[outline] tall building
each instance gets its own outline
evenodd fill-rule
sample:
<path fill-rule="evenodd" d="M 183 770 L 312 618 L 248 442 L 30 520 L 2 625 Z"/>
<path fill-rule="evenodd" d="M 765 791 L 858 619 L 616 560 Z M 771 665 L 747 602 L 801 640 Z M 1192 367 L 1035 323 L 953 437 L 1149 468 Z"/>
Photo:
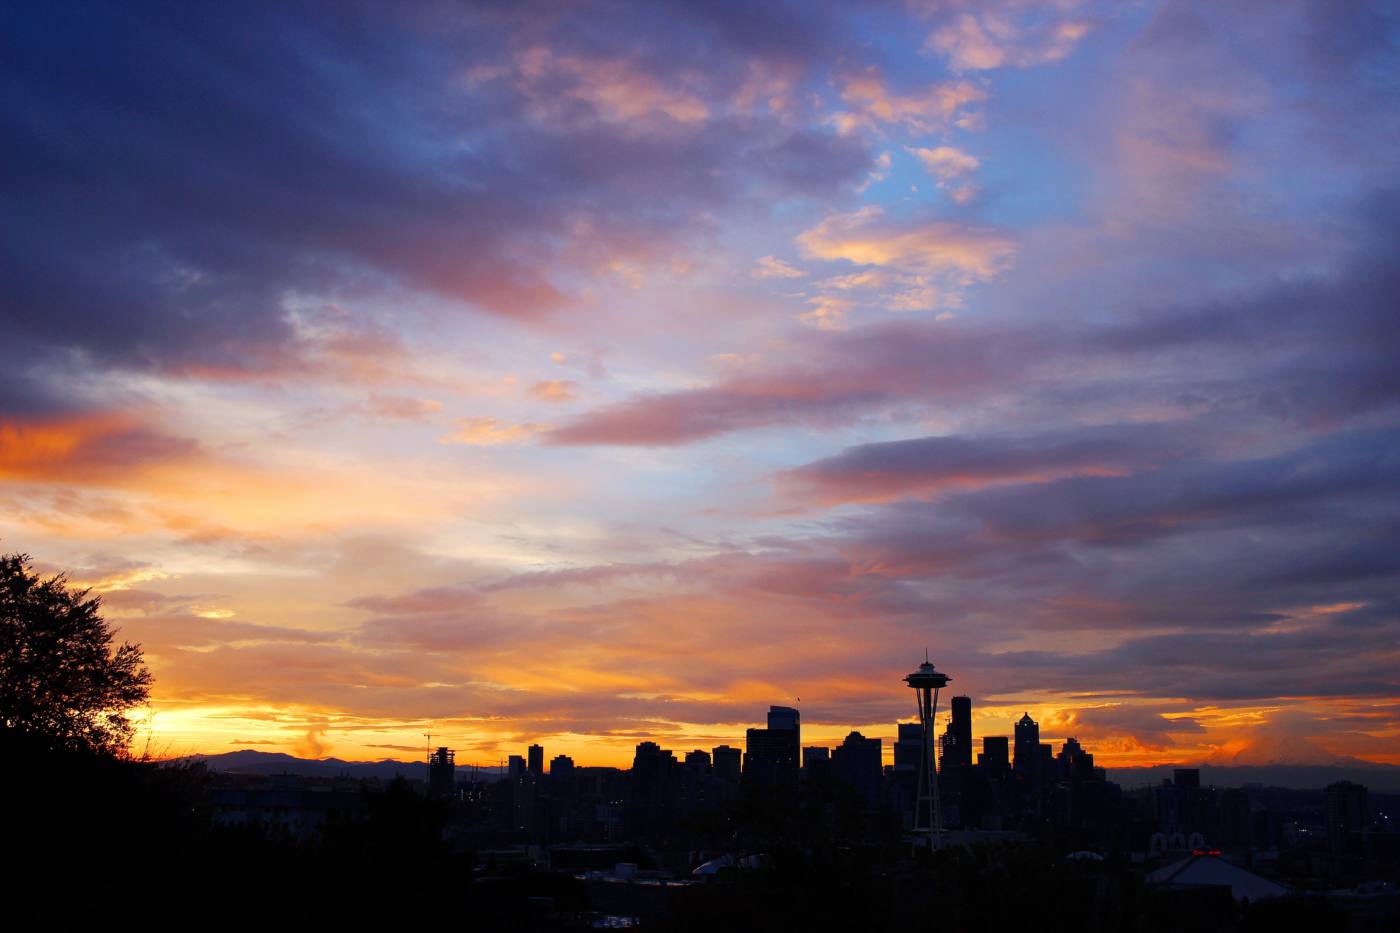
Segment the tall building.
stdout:
<path fill-rule="evenodd" d="M 661 748 L 655 742 L 645 741 L 636 746 L 632 768 L 632 778 L 635 792 L 644 797 L 652 797 L 662 793 L 676 765 L 674 754 Z"/>
<path fill-rule="evenodd" d="M 800 745 L 800 712 L 795 708 L 780 706 L 771 706 L 767 715 L 767 723 L 768 729 L 773 730 L 789 731 L 793 733 L 795 741 Z"/>
<path fill-rule="evenodd" d="M 455 753 L 447 747 L 438 747 L 429 759 L 429 778 L 428 783 L 429 795 L 435 798 L 444 799 L 451 797 L 455 787 Z"/>
<path fill-rule="evenodd" d="M 798 710 L 788 707 L 772 706 L 768 714 L 768 729 L 747 729 L 744 768 L 744 780 L 760 785 L 773 786 L 795 786 L 798 780 L 800 764 L 800 719 Z"/>
<path fill-rule="evenodd" d="M 661 748 L 654 742 L 647 741 L 637 744 L 630 776 L 630 805 L 627 812 L 631 831 L 641 836 L 650 836 L 665 829 L 671 810 L 678 795 L 677 764 L 674 754 Z"/>
<path fill-rule="evenodd" d="M 712 768 L 717 801 L 725 801 L 737 799 L 741 777 L 742 753 L 740 749 L 726 745 L 721 745 L 712 749 Z"/>
<path fill-rule="evenodd" d="M 877 807 L 880 801 L 882 782 L 882 741 L 878 738 L 866 738 L 860 732 L 852 731 L 841 745 L 831 751 L 831 772 L 836 779 L 853 787 L 867 807 Z"/>
<path fill-rule="evenodd" d="M 517 755 L 511 755 L 508 759 L 508 776 L 512 778 L 518 778 L 523 776 L 526 770 L 526 766 L 524 757 Z"/>
<path fill-rule="evenodd" d="M 1009 748 L 1009 739 L 1005 736 L 983 736 L 983 752 L 979 755 L 978 762 L 979 766 L 988 777 L 1001 777 L 1010 773 Z"/>
<path fill-rule="evenodd" d="M 809 780 L 822 780 L 830 775 L 831 765 L 831 757 L 830 750 L 825 747 L 807 747 L 802 750 L 802 766 L 805 778 Z"/>
<path fill-rule="evenodd" d="M 897 723 L 897 736 L 893 750 L 896 773 L 911 771 L 917 774 L 923 749 L 922 725 L 918 722 L 908 723 Z"/>
<path fill-rule="evenodd" d="M 715 776 L 718 780 L 733 783 L 738 783 L 741 776 L 741 769 L 742 753 L 740 749 L 725 745 L 721 745 L 712 749 L 712 764 Z"/>
<path fill-rule="evenodd" d="M 1058 758 L 1060 775 L 1066 780 L 1074 782 L 1095 779 L 1093 755 L 1085 751 L 1075 737 L 1069 737 L 1063 744 Z"/>
<path fill-rule="evenodd" d="M 949 729 L 953 737 L 953 760 L 944 759 L 944 766 L 953 765 L 961 767 L 971 767 L 973 760 L 972 704 L 969 696 L 954 696 L 951 701 L 951 713 Z"/>
<path fill-rule="evenodd" d="M 682 810 L 687 812 L 702 808 L 713 802 L 713 771 L 710 753 L 702 750 L 694 750 L 685 754 L 683 761 L 679 768 L 679 800 Z"/>
<path fill-rule="evenodd" d="M 530 774 L 538 778 L 543 776 L 544 772 L 544 750 L 541 745 L 533 744 L 527 748 L 528 762 L 528 770 Z"/>
<path fill-rule="evenodd" d="M 1340 781 L 1326 787 L 1326 824 L 1329 847 L 1334 854 L 1346 854 L 1360 851 L 1363 839 L 1362 832 L 1369 821 L 1369 809 L 1368 792 L 1365 786 L 1348 781 Z"/>
<path fill-rule="evenodd" d="M 683 760 L 686 767 L 695 770 L 703 771 L 707 773 L 711 770 L 711 757 L 710 753 L 700 750 L 695 750 L 686 753 Z"/>
<path fill-rule="evenodd" d="M 557 788 L 572 782 L 574 775 L 575 763 L 571 757 L 560 754 L 550 761 L 549 770 L 550 785 Z"/>
<path fill-rule="evenodd" d="M 550 761 L 547 783 L 551 795 L 565 807 L 566 811 L 573 806 L 576 796 L 575 773 L 575 764 L 572 758 L 561 754 Z"/>
<path fill-rule="evenodd" d="M 1016 723 L 1014 729 L 1014 769 L 1017 774 L 1024 775 L 1027 780 L 1034 781 L 1036 777 L 1037 765 L 1039 757 L 1039 726 L 1026 712 Z"/>

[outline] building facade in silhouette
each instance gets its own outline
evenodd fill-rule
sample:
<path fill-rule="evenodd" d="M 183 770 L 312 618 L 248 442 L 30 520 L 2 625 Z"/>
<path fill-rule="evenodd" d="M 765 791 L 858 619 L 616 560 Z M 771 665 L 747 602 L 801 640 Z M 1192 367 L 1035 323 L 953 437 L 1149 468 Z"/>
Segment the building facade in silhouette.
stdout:
<path fill-rule="evenodd" d="M 428 791 L 430 796 L 439 799 L 446 799 L 452 797 L 455 787 L 455 753 L 447 747 L 438 747 L 429 758 L 428 779 Z"/>
<path fill-rule="evenodd" d="M 726 745 L 720 745 L 712 749 L 712 765 L 717 780 L 736 784 L 741 780 L 742 766 L 742 750 Z"/>
<path fill-rule="evenodd" d="M 831 751 L 825 747 L 807 747 L 802 750 L 802 765 L 803 777 L 810 781 L 823 781 L 831 778 Z"/>
<path fill-rule="evenodd" d="M 1369 795 L 1365 786 L 1348 781 L 1340 781 L 1327 786 L 1325 793 L 1326 830 L 1329 848 L 1336 856 L 1361 852 L 1363 840 L 1363 832 L 1369 821 Z"/>
<path fill-rule="evenodd" d="M 1010 773 L 1010 749 L 1008 736 L 983 736 L 983 749 L 978 758 L 978 765 L 989 778 L 1001 778 Z"/>
<path fill-rule="evenodd" d="M 1013 770 L 1030 782 L 1034 779 L 1039 756 L 1040 732 L 1038 723 L 1032 719 L 1027 712 L 1014 725 L 1014 753 Z"/>
<path fill-rule="evenodd" d="M 962 767 L 970 767 L 973 763 L 972 703 L 970 696 L 954 696 L 951 701 L 951 713 L 948 730 L 952 737 L 952 746 L 944 752 L 951 752 L 951 756 L 942 758 L 945 766 Z"/>
<path fill-rule="evenodd" d="M 841 745 L 831 751 L 830 758 L 832 775 L 835 779 L 852 787 L 865 805 L 872 808 L 878 806 L 882 793 L 882 740 L 878 738 L 867 738 L 854 730 L 845 739 Z"/>
<path fill-rule="evenodd" d="M 800 716 L 798 710 L 788 707 L 774 706 L 769 709 L 766 729 L 747 729 L 744 768 L 744 780 L 758 786 L 772 786 L 795 787 L 798 781 L 800 765 Z"/>

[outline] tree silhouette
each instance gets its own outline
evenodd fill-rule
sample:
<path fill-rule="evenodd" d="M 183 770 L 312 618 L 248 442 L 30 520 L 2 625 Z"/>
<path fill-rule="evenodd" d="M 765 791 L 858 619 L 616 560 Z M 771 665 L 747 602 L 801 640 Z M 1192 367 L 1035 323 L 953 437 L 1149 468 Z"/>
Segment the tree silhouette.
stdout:
<path fill-rule="evenodd" d="M 99 614 L 100 597 L 88 597 L 90 591 L 70 589 L 63 573 L 45 579 L 31 570 L 29 554 L 0 555 L 0 723 L 5 729 L 38 738 L 53 746 L 118 754 L 126 751 L 134 731 L 126 711 L 147 701 L 152 677 L 144 664 L 140 646 L 126 643 L 112 650 L 113 631 Z"/>

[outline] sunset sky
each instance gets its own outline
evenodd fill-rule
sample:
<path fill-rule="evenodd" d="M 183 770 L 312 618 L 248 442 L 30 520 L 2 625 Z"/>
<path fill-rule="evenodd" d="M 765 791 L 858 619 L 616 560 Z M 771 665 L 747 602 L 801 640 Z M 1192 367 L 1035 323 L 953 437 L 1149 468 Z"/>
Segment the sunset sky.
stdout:
<path fill-rule="evenodd" d="M 773 702 L 801 706 L 805 744 L 833 744 L 853 728 L 887 740 L 915 705 L 900 679 L 928 654 L 974 702 L 976 734 L 1004 734 L 1028 710 L 1053 742 L 1075 734 L 1103 764 L 1400 761 L 1400 24 L 1394 4 L 1337 2 L 665 2 L 617 3 L 10 4 L 0 16 L 0 545 L 95 590 L 121 638 L 142 644 L 156 682 L 137 740 L 163 756 L 244 748 L 356 759 L 420 758 L 429 732 L 466 762 L 492 763 L 534 741 L 585 764 L 626 764 L 643 738 L 679 751 L 741 741 Z"/>

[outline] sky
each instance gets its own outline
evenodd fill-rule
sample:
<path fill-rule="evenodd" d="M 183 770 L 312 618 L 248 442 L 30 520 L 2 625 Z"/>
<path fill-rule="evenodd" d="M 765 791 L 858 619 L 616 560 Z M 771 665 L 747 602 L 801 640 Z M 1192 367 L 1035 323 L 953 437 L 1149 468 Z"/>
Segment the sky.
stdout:
<path fill-rule="evenodd" d="M 625 765 L 643 739 L 680 752 L 741 740 L 772 703 L 801 707 L 805 744 L 834 744 L 853 728 L 889 741 L 915 701 L 900 679 L 928 655 L 973 702 L 976 734 L 1004 734 L 1028 710 L 1050 741 L 1076 735 L 1103 765 L 1400 762 L 1400 19 L 1393 4 L 1354 2 L 655 2 L 8 4 L 0 18 L 0 546 L 93 591 L 120 638 L 141 644 L 156 682 L 137 742 L 160 756 L 255 748 L 314 757 L 418 759 L 429 742 L 456 748 L 458 763 L 494 764 L 533 741 L 585 764 Z"/>

